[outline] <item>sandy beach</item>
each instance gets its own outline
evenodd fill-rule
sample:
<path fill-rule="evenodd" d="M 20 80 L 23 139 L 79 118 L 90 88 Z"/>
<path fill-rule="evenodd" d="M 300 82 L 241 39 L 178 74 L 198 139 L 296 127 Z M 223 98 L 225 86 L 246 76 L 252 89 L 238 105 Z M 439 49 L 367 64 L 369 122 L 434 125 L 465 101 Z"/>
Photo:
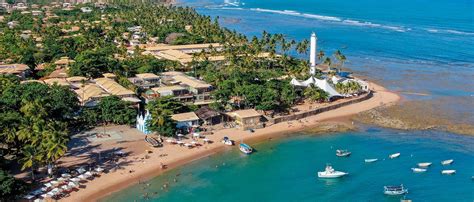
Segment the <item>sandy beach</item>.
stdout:
<path fill-rule="evenodd" d="M 136 149 L 121 161 L 126 162 L 119 170 L 104 174 L 98 178 L 84 184 L 86 187 L 76 192 L 72 192 L 70 196 L 60 201 L 95 201 L 117 191 L 159 175 L 165 171 L 216 153 L 231 148 L 237 148 L 224 145 L 219 141 L 225 136 L 236 141 L 242 140 L 248 142 L 260 141 L 283 134 L 292 133 L 314 127 L 323 122 L 349 117 L 364 111 L 369 110 L 381 105 L 386 105 L 395 103 L 400 100 L 400 96 L 393 92 L 388 91 L 383 87 L 371 82 L 371 87 L 374 91 L 374 96 L 371 98 L 362 102 L 346 106 L 303 119 L 300 121 L 284 122 L 276 124 L 257 130 L 253 133 L 234 128 L 220 130 L 211 135 L 205 136 L 215 142 L 190 149 L 181 146 L 166 144 L 161 148 L 148 148 L 143 141 L 135 145 L 141 145 L 142 149 Z M 168 165 L 166 170 L 161 169 L 161 164 Z M 147 154 L 145 149 L 151 150 L 153 153 Z M 202 144 L 202 139 L 198 141 Z M 146 154 L 150 158 L 145 158 Z"/>

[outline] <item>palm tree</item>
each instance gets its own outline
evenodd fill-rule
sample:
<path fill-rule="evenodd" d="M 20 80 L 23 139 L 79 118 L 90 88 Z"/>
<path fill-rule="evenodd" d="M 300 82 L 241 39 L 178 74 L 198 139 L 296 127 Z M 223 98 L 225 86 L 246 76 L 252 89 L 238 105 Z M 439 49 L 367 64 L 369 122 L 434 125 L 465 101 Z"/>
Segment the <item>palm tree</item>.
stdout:
<path fill-rule="evenodd" d="M 324 58 L 325 54 L 323 50 L 320 50 L 317 55 L 318 60 L 320 61 Z"/>

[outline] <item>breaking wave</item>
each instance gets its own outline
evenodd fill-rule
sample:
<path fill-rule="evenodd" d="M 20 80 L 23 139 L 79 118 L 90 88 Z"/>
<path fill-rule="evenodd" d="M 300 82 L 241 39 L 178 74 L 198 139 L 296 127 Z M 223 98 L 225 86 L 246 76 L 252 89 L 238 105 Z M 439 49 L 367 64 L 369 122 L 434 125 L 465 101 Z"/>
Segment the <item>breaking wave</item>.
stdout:
<path fill-rule="evenodd" d="M 382 29 L 389 30 L 397 32 L 404 32 L 411 31 L 412 28 L 401 26 L 387 25 L 365 21 L 361 21 L 350 19 L 344 19 L 339 17 L 331 16 L 320 15 L 300 12 L 292 10 L 277 10 L 258 8 L 228 7 L 224 6 L 222 7 L 218 7 L 214 9 L 238 10 L 248 10 L 258 12 L 271 13 L 291 16 L 300 17 L 311 19 L 315 19 L 329 22 L 340 23 L 345 25 L 365 27 L 369 27 Z M 432 33 L 452 34 L 459 35 L 463 35 L 474 36 L 474 32 L 467 32 L 449 29 L 445 30 L 436 29 L 432 28 L 428 28 L 424 29 L 420 29 Z"/>

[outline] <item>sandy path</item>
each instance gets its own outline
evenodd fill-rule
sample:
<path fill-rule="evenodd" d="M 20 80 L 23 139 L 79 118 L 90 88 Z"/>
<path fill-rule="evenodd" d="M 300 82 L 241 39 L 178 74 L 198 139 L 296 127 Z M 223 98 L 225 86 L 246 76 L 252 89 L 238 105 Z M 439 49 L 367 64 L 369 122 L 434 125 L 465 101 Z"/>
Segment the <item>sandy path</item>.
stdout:
<path fill-rule="evenodd" d="M 152 149 L 153 153 L 149 155 L 150 159 L 140 160 L 145 154 L 130 156 L 122 161 L 129 161 L 123 168 L 115 172 L 111 172 L 103 175 L 99 178 L 86 183 L 86 188 L 79 191 L 71 193 L 71 196 L 61 201 L 93 201 L 137 183 L 141 181 L 149 179 L 162 173 L 161 163 L 168 165 L 168 170 L 173 168 L 221 151 L 227 147 L 219 141 L 225 136 L 237 141 L 243 140 L 248 141 L 254 141 L 267 138 L 276 134 L 287 133 L 298 131 L 314 126 L 323 121 L 333 119 L 354 115 L 360 112 L 368 110 L 384 104 L 394 103 L 400 100 L 400 96 L 395 93 L 388 91 L 381 86 L 371 83 L 371 88 L 375 91 L 374 95 L 371 99 L 306 118 L 301 121 L 294 121 L 290 124 L 286 122 L 273 125 L 262 129 L 258 129 L 253 133 L 236 129 L 225 129 L 208 136 L 215 143 L 205 145 L 198 148 L 189 149 L 175 145 L 171 145 L 165 144 L 164 148 Z M 160 158 L 160 154 L 168 155 Z M 130 169 L 134 172 L 129 173 Z M 186 142 L 192 141 L 188 139 Z"/>

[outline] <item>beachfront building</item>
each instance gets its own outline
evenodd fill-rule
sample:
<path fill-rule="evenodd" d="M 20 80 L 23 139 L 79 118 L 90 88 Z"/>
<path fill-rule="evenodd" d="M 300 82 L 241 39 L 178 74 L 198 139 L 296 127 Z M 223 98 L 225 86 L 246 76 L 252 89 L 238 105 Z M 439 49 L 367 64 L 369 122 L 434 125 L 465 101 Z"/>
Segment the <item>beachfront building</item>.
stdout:
<path fill-rule="evenodd" d="M 127 101 L 134 102 L 132 103 L 137 103 L 141 102 L 141 100 L 137 98 L 134 92 L 122 86 L 113 80 L 108 78 L 98 78 L 94 80 L 94 81 L 97 85 L 106 91 L 106 92 L 119 97 L 123 99 L 122 100 Z"/>
<path fill-rule="evenodd" d="M 171 118 L 172 119 L 175 121 L 176 121 L 176 127 L 180 129 L 188 129 L 190 128 L 199 126 L 199 117 L 193 112 L 188 112 L 184 113 L 181 113 L 172 115 Z"/>
<path fill-rule="evenodd" d="M 73 90 L 77 95 L 82 106 L 93 107 L 97 105 L 103 97 L 111 96 L 110 95 L 110 94 L 100 87 L 93 83 L 88 83 L 88 84 L 80 86 L 77 90 Z"/>
<path fill-rule="evenodd" d="M 192 53 L 198 53 L 202 51 L 209 52 L 213 47 L 217 51 L 222 50 L 223 46 L 218 43 L 207 43 L 205 44 L 197 44 L 181 45 L 177 45 L 159 44 L 145 48 L 144 54 L 148 55 L 152 55 L 160 59 L 164 59 L 169 60 L 176 61 L 185 66 L 192 61 L 193 57 Z"/>
<path fill-rule="evenodd" d="M 162 78 L 161 83 L 165 86 L 174 86 L 173 89 L 174 89 L 173 93 L 179 92 L 184 94 L 178 95 L 178 99 L 183 100 L 190 99 L 186 96 L 192 96 L 192 102 L 196 105 L 200 105 L 205 106 L 215 101 L 212 99 L 210 94 L 213 90 L 213 86 L 203 81 L 187 75 L 181 72 L 162 72 Z M 180 91 L 175 89 L 181 89 L 183 88 L 187 90 Z M 180 88 L 176 87 L 180 85 Z"/>
<path fill-rule="evenodd" d="M 1 65 L 0 66 L 0 74 L 9 74 L 14 75 L 18 77 L 22 80 L 23 80 L 28 76 L 30 72 L 30 68 L 27 65 L 23 64 L 3 64 Z"/>
<path fill-rule="evenodd" d="M 135 85 L 142 88 L 147 89 L 159 86 L 160 82 L 160 78 L 158 75 L 151 73 L 144 73 L 140 74 L 136 74 L 135 77 L 131 77 L 127 79 Z"/>
<path fill-rule="evenodd" d="M 223 117 L 222 114 L 217 111 L 214 110 L 207 106 L 204 106 L 195 111 L 195 114 L 202 120 L 204 125 L 214 125 L 219 124 L 223 121 Z"/>
<path fill-rule="evenodd" d="M 247 109 L 245 110 L 239 110 L 227 113 L 227 117 L 228 116 L 235 122 L 237 126 L 244 130 L 260 128 L 264 126 L 261 120 L 262 119 L 262 115 L 255 110 L 253 109 Z"/>
<path fill-rule="evenodd" d="M 194 99 L 194 95 L 188 91 L 188 90 L 185 86 L 177 85 L 172 85 L 170 86 L 163 86 L 155 88 L 152 88 L 154 98 L 158 97 L 171 96 L 183 103 L 193 103 Z"/>

